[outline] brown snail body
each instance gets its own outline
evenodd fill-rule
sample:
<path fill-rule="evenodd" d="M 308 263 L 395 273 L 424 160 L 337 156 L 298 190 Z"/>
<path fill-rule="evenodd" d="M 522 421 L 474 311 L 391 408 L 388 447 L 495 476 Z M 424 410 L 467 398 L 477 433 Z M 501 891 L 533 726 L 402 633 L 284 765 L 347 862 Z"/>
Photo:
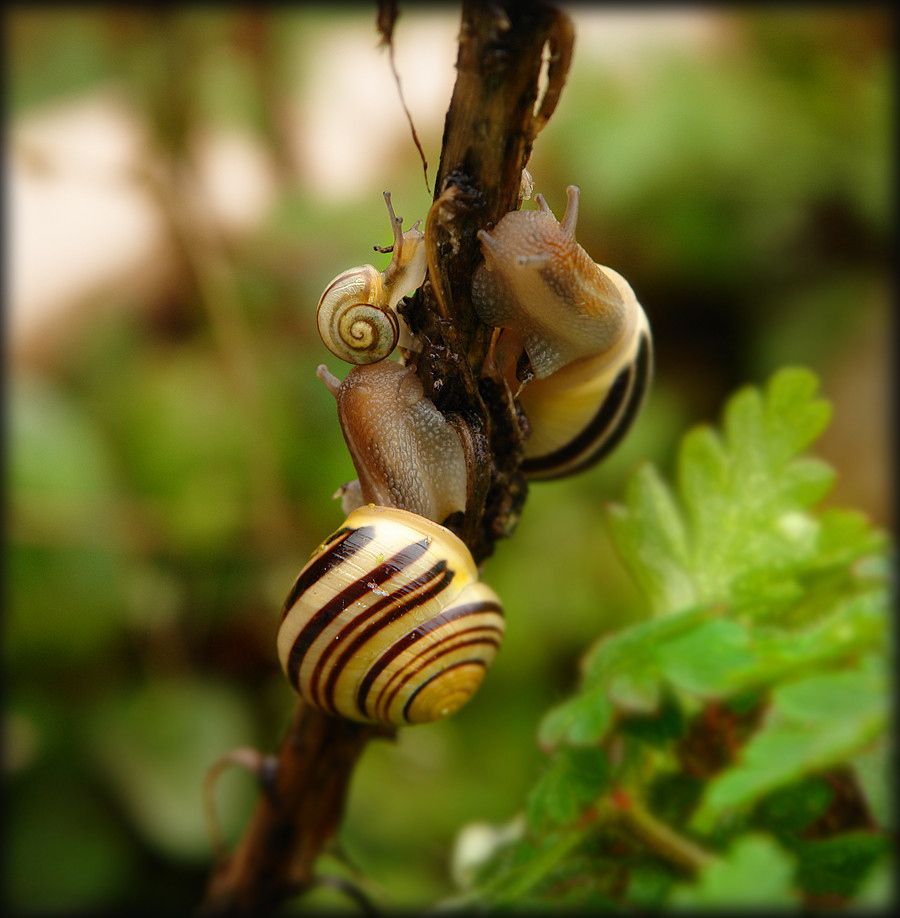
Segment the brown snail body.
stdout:
<path fill-rule="evenodd" d="M 316 370 L 337 400 L 339 422 L 360 482 L 353 490 L 358 505 L 373 504 L 404 509 L 442 523 L 450 514 L 466 509 L 467 473 L 464 451 L 457 431 L 424 395 L 421 382 L 413 369 L 388 360 L 376 364 L 354 367 L 341 383 L 323 365 Z"/>

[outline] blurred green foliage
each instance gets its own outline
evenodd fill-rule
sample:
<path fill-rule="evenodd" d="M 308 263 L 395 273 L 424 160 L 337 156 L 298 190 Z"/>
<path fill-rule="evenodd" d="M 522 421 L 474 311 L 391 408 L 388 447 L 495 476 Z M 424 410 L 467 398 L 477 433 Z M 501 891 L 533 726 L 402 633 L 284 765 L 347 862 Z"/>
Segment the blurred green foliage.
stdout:
<path fill-rule="evenodd" d="M 543 717 L 538 740 L 552 758 L 526 800 L 526 821 L 518 832 L 483 853 L 477 884 L 464 904 L 483 901 L 494 907 L 682 906 L 732 908 L 803 906 L 829 897 L 832 905 L 888 905 L 863 885 L 875 873 L 889 875 L 892 810 L 886 803 L 889 769 L 889 539 L 854 512 L 815 508 L 834 480 L 827 465 L 800 454 L 828 425 L 829 405 L 814 395 L 818 380 L 808 371 L 787 368 L 774 375 L 764 393 L 748 387 L 731 397 L 726 408 L 722 433 L 699 426 L 684 436 L 678 454 L 677 488 L 663 482 L 652 464 L 643 465 L 629 478 L 624 503 L 609 510 L 615 544 L 653 607 L 652 617 L 599 641 L 583 659 L 579 691 Z M 646 880 L 655 873 L 652 895 Z"/>
<path fill-rule="evenodd" d="M 312 371 L 325 358 L 310 312 L 327 280 L 352 263 L 387 264 L 370 246 L 388 241 L 380 191 L 428 205 L 411 142 L 364 199 L 327 207 L 297 175 L 281 178 L 278 205 L 262 227 L 227 243 L 230 314 L 208 301 L 196 263 L 179 263 L 171 290 L 149 305 L 132 293 L 105 293 L 52 357 L 35 366 L 12 363 L 7 383 L 6 726 L 8 897 L 18 915 L 108 908 L 140 913 L 187 913 L 199 901 L 211 861 L 201 797 L 204 770 L 233 746 L 275 749 L 293 703 L 274 658 L 275 619 L 285 593 L 311 549 L 341 520 L 333 490 L 353 475 L 330 397 Z M 534 739 L 541 716 L 575 687 L 584 647 L 650 611 L 613 548 L 601 507 L 620 496 L 628 471 L 644 456 L 671 470 L 678 437 L 689 424 L 717 413 L 727 391 L 789 362 L 815 366 L 827 395 L 841 365 L 863 372 L 881 364 L 882 352 L 867 349 L 866 329 L 884 329 L 890 197 L 890 43 L 885 12 L 864 10 L 728 13 L 721 47 L 658 49 L 622 73 L 606 66 L 602 49 L 576 44 L 575 66 L 555 117 L 537 141 L 529 167 L 554 210 L 561 208 L 566 183 L 583 187 L 579 240 L 596 258 L 627 275 L 651 317 L 658 354 L 655 388 L 638 425 L 611 460 L 582 478 L 533 487 L 518 530 L 488 562 L 485 578 L 504 599 L 509 621 L 505 645 L 476 701 L 448 722 L 406 731 L 395 744 L 373 743 L 355 775 L 340 844 L 373 895 L 399 907 L 421 907 L 453 892 L 449 853 L 455 833 L 468 822 L 512 820 L 543 767 Z M 162 150 L 177 160 L 200 125 L 230 123 L 253 130 L 283 164 L 284 146 L 273 111 L 289 103 L 307 51 L 328 38 L 336 14 L 326 9 L 260 11 L 187 9 L 173 13 L 18 7 L 8 14 L 9 109 L 13 118 L 112 81 L 135 104 Z M 252 779 L 228 771 L 215 795 L 226 838 L 233 843 L 253 803 Z M 784 865 L 765 843 L 748 840 L 702 889 L 730 883 L 728 865 L 752 863 L 769 877 L 773 902 L 784 885 Z M 633 888 L 655 902 L 660 876 L 636 870 Z M 344 907 L 340 895 L 322 890 L 297 908 Z M 376 42 L 370 9 L 342 13 L 342 25 L 365 24 Z M 851 405 L 876 431 L 886 423 L 873 407 Z M 423 138 L 431 161 L 438 161 L 439 133 Z M 852 485 L 854 467 L 836 462 L 838 474 Z M 322 870 L 348 871 L 339 857 Z M 885 500 L 865 510 L 885 514 Z"/>

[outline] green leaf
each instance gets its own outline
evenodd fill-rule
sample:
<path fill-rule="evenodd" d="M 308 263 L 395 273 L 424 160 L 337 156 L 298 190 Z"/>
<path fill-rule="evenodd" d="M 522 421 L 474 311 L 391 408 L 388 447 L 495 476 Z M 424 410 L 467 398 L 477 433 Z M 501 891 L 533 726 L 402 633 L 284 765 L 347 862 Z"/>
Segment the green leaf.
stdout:
<path fill-rule="evenodd" d="M 541 748 L 548 752 L 557 747 L 564 744 L 571 746 L 586 746 L 595 745 L 602 739 L 610 725 L 613 712 L 603 686 L 597 686 L 575 696 L 566 702 L 552 709 L 543 718 L 539 728 L 538 741 Z"/>
<path fill-rule="evenodd" d="M 726 857 L 716 861 L 702 872 L 697 882 L 690 886 L 682 885 L 674 890 L 670 901 L 675 907 L 768 908 L 797 905 L 792 882 L 793 866 L 787 854 L 770 839 L 763 836 L 752 835 L 743 837 L 732 846 Z"/>
<path fill-rule="evenodd" d="M 887 597 L 883 591 L 874 591 L 841 604 L 833 613 L 809 628 L 798 630 L 753 627 L 728 619 L 707 622 L 669 641 L 659 642 L 656 651 L 661 676 L 670 684 L 686 692 L 706 698 L 725 698 L 749 691 L 758 691 L 804 669 L 809 669 L 866 652 L 876 651 L 883 646 L 887 625 L 886 605 Z"/>
<path fill-rule="evenodd" d="M 795 849 L 799 860 L 798 879 L 805 891 L 818 895 L 852 896 L 859 890 L 865 877 L 880 858 L 888 852 L 890 844 L 886 837 L 863 832 L 851 832 L 829 839 L 801 842 Z"/>
<path fill-rule="evenodd" d="M 539 833 L 552 827 L 573 822 L 587 806 L 597 798 L 607 785 L 609 766 L 606 753 L 599 749 L 563 748 L 555 757 L 550 769 L 542 776 L 529 795 L 527 806 L 527 821 L 532 830 Z"/>
<path fill-rule="evenodd" d="M 733 584 L 740 579 L 754 583 L 787 577 L 815 555 L 820 525 L 805 510 L 826 494 L 834 479 L 833 471 L 819 460 L 797 456 L 820 433 L 831 417 L 828 402 L 813 398 L 817 385 L 814 375 L 803 369 L 785 369 L 774 375 L 764 393 L 748 386 L 730 399 L 724 413 L 724 438 L 708 427 L 695 428 L 683 438 L 678 458 L 678 499 L 673 495 L 650 466 L 643 467 L 627 484 L 624 506 L 612 506 L 607 513 L 613 537 L 625 563 L 648 597 L 657 617 L 695 604 L 728 601 Z M 796 596 L 787 583 L 774 588 L 789 601 Z"/>
<path fill-rule="evenodd" d="M 626 486 L 626 506 L 612 504 L 607 507 L 607 520 L 615 543 L 625 563 L 656 609 L 675 609 L 692 605 L 695 591 L 688 569 L 688 539 L 681 513 L 671 492 L 652 465 L 644 464 L 632 475 Z"/>
<path fill-rule="evenodd" d="M 600 641 L 586 656 L 583 663 L 584 688 L 589 689 L 593 686 L 604 686 L 611 702 L 624 710 L 649 712 L 655 710 L 659 704 L 661 684 L 661 674 L 658 655 L 667 642 L 688 633 L 712 617 L 722 614 L 720 608 L 700 607 L 680 614 L 639 624 Z"/>
<path fill-rule="evenodd" d="M 833 836 L 851 841 L 815 848 L 802 834 L 829 810 L 834 793 L 824 777 L 834 768 L 853 769 L 874 818 L 888 822 L 884 741 L 888 721 L 886 659 L 890 571 L 885 559 L 890 540 L 855 511 L 813 508 L 834 482 L 832 470 L 816 458 L 799 455 L 824 428 L 831 411 L 816 395 L 816 377 L 804 370 L 777 372 L 764 390 L 742 389 L 726 405 L 722 434 L 706 426 L 689 432 L 680 445 L 675 492 L 650 465 L 641 466 L 627 481 L 624 504 L 608 508 L 609 525 L 623 560 L 651 602 L 652 618 L 599 640 L 583 659 L 581 691 L 546 715 L 537 737 L 545 750 L 554 750 L 553 763 L 528 798 L 527 819 L 536 846 L 528 864 L 493 875 L 494 904 L 581 902 L 591 876 L 600 895 L 631 904 L 736 907 L 798 907 L 800 891 L 793 849 L 799 854 L 804 885 L 827 894 L 880 896 L 882 887 L 873 879 L 882 849 L 859 829 L 860 819 L 851 814 Z M 639 876 L 645 855 L 602 822 L 580 818 L 613 784 L 649 803 L 665 822 L 703 836 L 707 853 L 728 838 L 732 848 L 668 898 L 671 881 L 657 875 L 643 892 Z M 734 730 L 717 730 L 711 702 L 735 713 Z M 745 834 L 750 826 L 771 832 L 791 850 L 790 855 L 769 836 Z"/>
<path fill-rule="evenodd" d="M 743 750 L 739 764 L 712 781 L 693 820 L 693 827 L 702 832 L 710 830 L 716 820 L 729 811 L 749 804 L 769 792 L 810 773 L 823 770 L 860 753 L 886 728 L 888 716 L 886 680 L 875 665 L 858 670 L 822 673 L 780 686 L 772 694 L 772 705 L 765 722 Z"/>
<path fill-rule="evenodd" d="M 722 693 L 723 687 L 728 686 L 733 672 L 746 668 L 755 661 L 751 647 L 752 639 L 747 629 L 736 622 L 720 619 L 705 622 L 679 637 L 661 644 L 657 649 L 657 657 L 661 672 L 670 683 L 692 694 L 712 696 Z"/>
<path fill-rule="evenodd" d="M 874 591 L 842 604 L 824 620 L 801 632 L 756 628 L 724 617 L 727 609 L 704 607 L 637 625 L 601 640 L 587 655 L 583 664 L 584 691 L 551 713 L 541 732 L 541 742 L 550 747 L 564 741 L 576 745 L 601 740 L 611 723 L 603 698 L 625 712 L 652 712 L 658 708 L 662 686 L 668 685 L 703 698 L 727 698 L 751 690 L 759 690 L 799 670 L 881 647 L 886 632 L 886 596 L 883 591 Z"/>

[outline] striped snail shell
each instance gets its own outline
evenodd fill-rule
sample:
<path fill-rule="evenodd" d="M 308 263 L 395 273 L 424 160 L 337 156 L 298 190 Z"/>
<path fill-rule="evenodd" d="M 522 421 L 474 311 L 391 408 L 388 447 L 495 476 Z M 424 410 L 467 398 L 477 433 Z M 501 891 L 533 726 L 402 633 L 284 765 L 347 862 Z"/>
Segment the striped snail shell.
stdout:
<path fill-rule="evenodd" d="M 359 479 L 359 486 L 345 486 L 345 495 L 362 505 L 370 503 L 404 509 L 436 521 L 444 521 L 450 514 L 466 509 L 468 474 L 463 446 L 458 433 L 424 394 L 422 384 L 413 368 L 386 359 L 380 363 L 354 367 L 341 383 L 323 364 L 316 372 L 336 398 L 340 425 Z M 345 512 L 353 508 L 346 502 Z"/>
<path fill-rule="evenodd" d="M 330 714 L 362 722 L 402 725 L 431 722 L 451 715 L 470 699 L 479 686 L 499 646 L 504 630 L 502 607 L 495 593 L 477 579 L 477 569 L 465 544 L 446 528 L 412 512 L 370 505 L 354 511 L 334 534 L 325 540 L 299 574 L 285 601 L 277 641 L 280 662 L 292 686 L 310 704 Z"/>
<path fill-rule="evenodd" d="M 572 184 L 567 189 L 568 205 L 562 221 L 558 222 L 541 194 L 534 195 L 539 209 L 507 213 L 491 231 L 478 231 L 485 261 L 473 278 L 473 304 L 483 322 L 504 329 L 497 340 L 497 355 L 506 355 L 504 374 L 515 384 L 513 367 L 524 349 L 535 377 L 522 386 L 517 396 L 531 426 L 522 467 L 528 478 L 555 479 L 588 468 L 609 453 L 629 429 L 641 407 L 652 378 L 652 342 L 649 322 L 629 283 L 615 270 L 595 263 L 575 239 L 580 190 Z"/>
<path fill-rule="evenodd" d="M 343 272 L 331 281 L 321 296 L 317 309 L 317 327 L 323 342 L 334 355 L 347 362 L 362 365 L 384 360 L 399 343 L 405 346 L 408 332 L 395 312 L 402 297 L 414 291 L 424 282 L 426 271 L 426 255 L 423 232 L 418 229 L 421 221 L 417 221 L 409 231 L 402 233 L 402 220 L 394 215 L 389 192 L 384 192 L 394 236 L 391 261 L 383 273 L 369 264 L 355 267 Z"/>

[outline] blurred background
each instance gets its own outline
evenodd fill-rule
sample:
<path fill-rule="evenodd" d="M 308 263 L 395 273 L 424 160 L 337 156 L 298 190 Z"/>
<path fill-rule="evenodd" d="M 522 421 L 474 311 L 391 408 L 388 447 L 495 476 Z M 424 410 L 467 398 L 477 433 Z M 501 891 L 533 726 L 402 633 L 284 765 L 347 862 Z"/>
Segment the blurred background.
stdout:
<path fill-rule="evenodd" d="M 11 910 L 24 915 L 107 909 L 187 915 L 200 899 L 213 856 L 200 800 L 203 775 L 216 758 L 236 746 L 275 750 L 294 704 L 273 647 L 277 613 L 297 571 L 320 540 L 343 520 L 333 491 L 354 474 L 339 431 L 333 399 L 313 373 L 318 363 L 346 372 L 320 345 L 312 320 L 319 294 L 334 275 L 358 263 L 388 264 L 372 247 L 392 238 L 381 192 L 387 188 L 407 225 L 426 214 L 430 200 L 370 7 L 178 8 L 173 12 L 54 7 L 7 7 L 6 412 L 7 507 L 5 657 L 6 890 Z M 518 530 L 486 564 L 485 578 L 505 600 L 508 628 L 504 647 L 476 700 L 448 722 L 408 730 L 394 743 L 372 743 L 355 775 L 340 841 L 341 856 L 364 874 L 367 892 L 388 906 L 418 908 L 453 893 L 453 840 L 464 824 L 513 820 L 542 765 L 534 734 L 540 715 L 576 685 L 579 657 L 596 638 L 646 614 L 608 539 L 602 508 L 621 494 L 626 475 L 646 458 L 671 473 L 678 439 L 691 424 L 717 421 L 726 394 L 789 363 L 812 367 L 835 406 L 834 422 L 817 450 L 840 472 L 831 502 L 859 507 L 884 527 L 892 527 L 888 472 L 890 179 L 893 48 L 888 12 L 865 6 L 736 10 L 664 7 L 633 12 L 575 7 L 576 47 L 568 86 L 528 165 L 537 187 L 560 216 L 569 182 L 582 188 L 578 238 L 594 258 L 627 276 L 651 318 L 658 357 L 653 394 L 630 438 L 605 465 L 570 481 L 534 485 Z M 402 87 L 434 177 L 454 75 L 459 9 L 402 10 L 394 38 Z M 233 768 L 217 784 L 216 801 L 226 839 L 233 844 L 253 804 L 253 780 Z M 294 909 L 344 906 L 337 892 L 319 892 Z M 347 872 L 336 858 L 322 872 Z"/>

